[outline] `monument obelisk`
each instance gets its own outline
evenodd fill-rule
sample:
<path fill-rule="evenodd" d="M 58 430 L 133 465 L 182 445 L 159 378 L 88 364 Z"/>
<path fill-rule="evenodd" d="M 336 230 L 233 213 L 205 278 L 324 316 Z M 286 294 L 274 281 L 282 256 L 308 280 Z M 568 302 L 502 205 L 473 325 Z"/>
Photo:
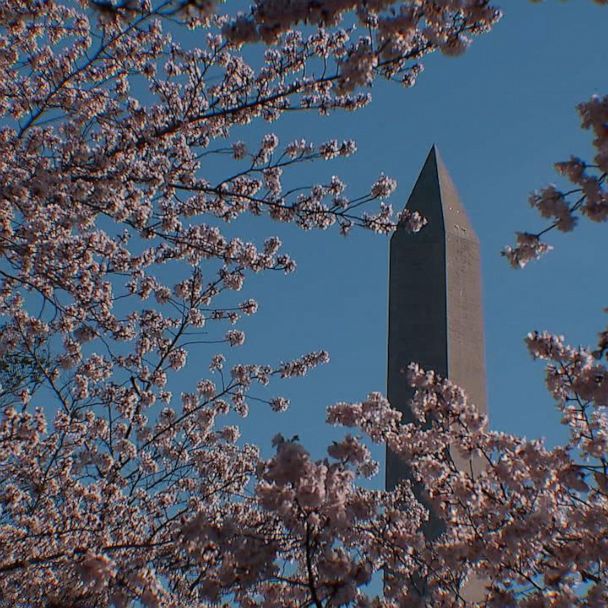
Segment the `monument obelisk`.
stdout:
<path fill-rule="evenodd" d="M 460 202 L 456 189 L 437 151 L 433 145 L 405 208 L 421 213 L 429 222 L 419 233 L 412 234 L 401 228 L 396 229 L 390 243 L 388 358 L 388 398 L 392 405 L 402 412 L 404 422 L 413 421 L 409 404 L 414 391 L 408 386 L 403 371 L 411 361 L 452 380 L 464 389 L 471 400 L 481 412 L 486 413 L 486 396 L 479 241 Z M 391 489 L 408 474 L 406 465 L 389 451 L 386 464 L 386 488 Z"/>

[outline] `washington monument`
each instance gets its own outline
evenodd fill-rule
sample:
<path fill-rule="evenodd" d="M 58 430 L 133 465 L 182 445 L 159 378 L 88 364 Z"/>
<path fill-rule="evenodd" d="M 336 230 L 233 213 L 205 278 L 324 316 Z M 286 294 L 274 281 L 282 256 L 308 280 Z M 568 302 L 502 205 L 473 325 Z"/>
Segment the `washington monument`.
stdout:
<path fill-rule="evenodd" d="M 486 413 L 486 395 L 479 242 L 462 206 L 453 183 L 437 151 L 433 145 L 408 201 L 407 209 L 421 213 L 429 222 L 420 232 L 413 234 L 400 227 L 393 235 L 390 244 L 388 358 L 388 397 L 391 404 L 403 413 L 403 422 L 413 421 L 409 404 L 413 391 L 408 387 L 403 371 L 411 361 L 418 363 L 425 369 L 432 370 L 461 386 L 482 413 Z M 388 451 L 386 466 L 386 488 L 392 490 L 407 474 L 407 466 Z"/>

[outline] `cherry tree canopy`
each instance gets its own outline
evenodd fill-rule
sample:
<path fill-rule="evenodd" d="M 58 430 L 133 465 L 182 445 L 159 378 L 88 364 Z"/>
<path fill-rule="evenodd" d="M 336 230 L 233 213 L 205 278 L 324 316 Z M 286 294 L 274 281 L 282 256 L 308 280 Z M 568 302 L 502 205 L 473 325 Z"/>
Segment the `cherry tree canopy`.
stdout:
<path fill-rule="evenodd" d="M 271 379 L 299 376 L 328 359 L 322 350 L 279 364 L 227 364 L 225 351 L 245 341 L 238 319 L 256 312 L 257 302 L 237 296 L 251 274 L 295 269 L 276 235 L 257 245 L 239 231 L 241 217 L 262 215 L 306 229 L 391 231 L 399 220 L 413 231 L 423 229 L 426 219 L 406 212 L 395 218 L 388 201 L 396 182 L 384 175 L 357 197 L 347 197 L 340 177 L 309 186 L 283 187 L 286 175 L 296 181 L 300 164 L 349 156 L 357 149 L 354 141 L 279 141 L 269 128 L 256 147 L 246 146 L 237 135 L 254 121 L 270 123 L 286 113 L 355 111 L 371 102 L 366 87 L 378 77 L 413 85 L 428 52 L 457 55 L 498 21 L 501 13 L 486 0 L 259 0 L 243 14 L 215 0 L 5 0 L 0 3 L 0 316 L 0 403 L 0 601 L 1 605 L 194 607 L 224 603 L 245 606 L 464 606 L 466 582 L 472 575 L 487 582 L 486 606 L 605 606 L 608 601 L 608 424 L 607 331 L 595 352 L 569 348 L 558 336 L 531 334 L 528 341 L 532 355 L 549 360 L 547 382 L 571 434 L 568 443 L 556 448 L 491 431 L 459 388 L 412 364 L 407 379 L 418 389 L 413 405 L 418 424 L 403 424 L 382 395 L 374 393 L 360 403 L 339 403 L 328 408 L 328 422 L 352 429 L 317 462 L 297 441 L 276 436 L 274 457 L 264 461 L 256 447 L 239 441 L 239 428 L 221 421 L 229 411 L 245 416 L 251 400 L 262 400 L 278 412 L 289 406 L 285 397 L 266 394 Z M 571 230 L 579 214 L 599 222 L 607 217 L 608 99 L 595 98 L 579 107 L 585 128 L 593 129 L 597 154 L 591 163 L 576 158 L 557 166 L 574 185 L 571 192 L 548 188 L 532 196 L 532 204 L 560 230 Z M 410 464 L 413 481 L 424 481 L 431 508 L 445 521 L 445 533 L 431 540 L 422 533 L 429 514 L 405 481 L 393 492 L 363 490 L 358 481 L 377 472 L 365 440 L 386 444 Z M 522 233 L 506 257 L 519 266 L 548 249 L 537 235 Z M 454 449 L 487 463 L 476 478 L 458 469 L 451 457 Z M 196 388 L 175 391 L 185 365 L 201 368 Z M 208 158 L 223 158 L 221 179 L 205 173 Z M 386 572 L 384 594 L 369 591 L 373 575 Z"/>

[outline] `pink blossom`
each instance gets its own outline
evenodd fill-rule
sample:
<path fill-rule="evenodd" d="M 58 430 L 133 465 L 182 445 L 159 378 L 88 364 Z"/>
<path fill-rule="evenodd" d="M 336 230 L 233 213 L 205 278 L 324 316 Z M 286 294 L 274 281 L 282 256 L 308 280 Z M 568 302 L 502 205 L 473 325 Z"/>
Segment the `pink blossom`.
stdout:
<path fill-rule="evenodd" d="M 370 85 L 379 77 L 413 86 L 429 53 L 459 54 L 501 16 L 488 2 L 451 0 L 398 3 L 388 0 L 259 0 L 243 15 L 213 0 L 168 3 L 155 0 L 112 2 L 29 2 L 6 0 L 0 12 L 3 37 L 0 59 L 0 174 L 0 253 L 2 257 L 0 358 L 14 356 L 32 366 L 24 386 L 3 394 L 9 401 L 0 418 L 0 597 L 8 606 L 141 606 L 172 608 L 228 603 L 240 606 L 461 606 L 464 580 L 487 580 L 486 606 L 606 606 L 606 475 L 608 376 L 604 360 L 608 339 L 603 331 L 596 350 L 570 347 L 562 337 L 532 332 L 526 342 L 533 356 L 547 361 L 546 381 L 569 437 L 553 450 L 540 443 L 492 431 L 461 389 L 434 373 L 411 365 L 406 379 L 415 391 L 411 404 L 416 423 L 406 423 L 381 393 L 328 407 L 327 420 L 350 431 L 327 448 L 328 456 L 317 460 L 296 438 L 275 437 L 273 454 L 242 441 L 233 414 L 254 416 L 259 401 L 280 412 L 289 404 L 265 387 L 274 380 L 303 376 L 330 358 L 321 350 L 273 365 L 227 361 L 225 352 L 244 341 L 241 316 L 257 312 L 250 275 L 296 268 L 278 236 L 249 231 L 260 216 L 307 230 L 419 231 L 427 220 L 407 210 L 396 217 L 384 200 L 394 192 L 395 182 L 384 175 L 359 194 L 336 176 L 300 182 L 302 164 L 350 158 L 358 147 L 350 138 L 314 144 L 291 132 L 284 143 L 264 129 L 252 145 L 250 126 L 277 120 L 292 111 L 327 116 L 338 111 L 357 111 L 371 102 Z M 551 228 L 569 231 L 585 218 L 599 222 L 608 219 L 606 126 L 607 98 L 594 97 L 578 107 L 583 126 L 593 137 L 594 159 L 572 158 L 556 168 L 575 188 L 542 187 L 530 200 Z M 370 490 L 360 479 L 378 472 L 369 450 L 371 441 L 386 446 L 411 469 L 411 477 L 390 491 Z M 505 253 L 517 267 L 549 250 L 539 233 L 519 233 L 516 246 Z M 429 518 L 440 517 L 445 529 L 437 539 L 423 534 Z M 455 466 L 456 457 L 483 461 L 477 472 Z M 375 597 L 370 581 L 384 572 L 384 597 Z"/>
<path fill-rule="evenodd" d="M 511 266 L 523 268 L 529 262 L 533 260 L 538 259 L 547 252 L 551 250 L 552 246 L 542 242 L 537 235 L 526 233 L 517 233 L 517 243 L 516 247 L 512 247 L 508 246 L 503 249 L 503 254 L 508 260 Z"/>
<path fill-rule="evenodd" d="M 374 184 L 371 190 L 371 196 L 374 198 L 387 198 L 393 193 L 397 186 L 397 182 L 395 180 L 388 177 L 382 174 Z"/>
<path fill-rule="evenodd" d="M 226 333 L 226 339 L 231 346 L 238 346 L 242 345 L 245 341 L 245 335 L 243 331 L 237 330 L 231 330 Z"/>

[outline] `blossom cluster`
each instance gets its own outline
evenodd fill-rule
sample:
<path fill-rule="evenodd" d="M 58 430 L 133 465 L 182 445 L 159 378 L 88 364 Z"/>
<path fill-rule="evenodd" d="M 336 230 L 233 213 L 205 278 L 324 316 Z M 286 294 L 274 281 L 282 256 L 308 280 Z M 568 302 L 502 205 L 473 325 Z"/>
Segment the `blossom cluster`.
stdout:
<path fill-rule="evenodd" d="M 559 378 L 548 381 L 559 385 L 560 407 L 572 438 L 567 445 L 550 450 L 541 443 L 487 430 L 487 422 L 457 386 L 413 364 L 408 371 L 409 383 L 417 390 L 411 404 L 414 421 L 404 425 L 383 397 L 372 394 L 366 402 L 331 406 L 328 421 L 354 428 L 385 444 L 408 464 L 412 481 L 425 489 L 426 497 L 416 494 L 419 507 L 440 519 L 443 533 L 434 542 L 419 546 L 409 537 L 408 551 L 418 559 L 414 564 L 398 560 L 387 563 L 390 572 L 384 594 L 398 605 L 459 605 L 465 605 L 466 581 L 472 578 L 485 582 L 484 606 L 602 606 L 608 600 L 605 531 L 608 524 L 607 429 L 604 393 L 598 390 L 598 377 L 604 373 L 586 353 L 566 347 L 562 340 L 533 333 L 528 340 L 533 354 L 559 362 Z M 421 588 L 410 578 L 416 571 Z M 587 379 L 576 379 L 582 369 Z M 469 460 L 479 466 L 461 466 Z"/>
<path fill-rule="evenodd" d="M 605 222 L 608 218 L 608 191 L 606 187 L 606 181 L 608 174 L 608 133 L 606 127 L 608 119 L 608 96 L 601 97 L 595 94 L 591 99 L 577 106 L 582 128 L 593 133 L 594 158 L 589 162 L 573 155 L 569 160 L 555 163 L 555 168 L 558 174 L 568 180 L 570 187 L 563 191 L 553 184 L 531 194 L 529 201 L 531 206 L 537 209 L 541 216 L 550 220 L 550 224 L 537 234 L 518 233 L 516 247 L 505 247 L 504 253 L 514 267 L 523 267 L 530 261 L 538 258 L 552 248 L 539 240 L 542 236 L 553 229 L 568 232 L 574 229 L 580 216 L 595 222 Z"/>
<path fill-rule="evenodd" d="M 242 440 L 234 414 L 244 417 L 261 401 L 277 412 L 288 408 L 288 398 L 267 393 L 270 380 L 302 376 L 329 359 L 323 349 L 274 365 L 238 362 L 232 349 L 245 341 L 240 318 L 258 311 L 249 289 L 255 274 L 296 269 L 278 236 L 250 239 L 239 219 L 253 216 L 310 229 L 393 231 L 398 223 L 412 231 L 423 229 L 426 219 L 406 211 L 395 218 L 390 200 L 397 183 L 383 174 L 361 194 L 352 194 L 338 175 L 301 187 L 296 169 L 303 163 L 349 158 L 358 149 L 351 139 L 313 142 L 296 135 L 283 141 L 269 131 L 255 142 L 245 127 L 255 121 L 273 122 L 287 112 L 355 111 L 371 102 L 368 87 L 376 77 L 414 84 L 427 53 L 458 54 L 499 19 L 499 13 L 487 0 L 259 0 L 243 15 L 215 0 L 31 1 L 5 0 L 0 11 L 0 363 L 0 602 L 7 605 L 175 608 L 227 604 L 250 606 L 466 606 L 466 580 L 487 580 L 484 606 L 605 606 L 607 602 L 608 460 L 608 371 L 600 359 L 608 347 L 608 334 L 595 352 L 567 347 L 561 338 L 535 333 L 527 338 L 533 356 L 548 360 L 547 382 L 569 431 L 568 444 L 551 450 L 540 443 L 493 432 L 461 390 L 432 372 L 411 366 L 407 379 L 416 390 L 409 423 L 377 392 L 360 403 L 340 403 L 328 408 L 328 422 L 347 427 L 349 434 L 329 445 L 325 458 L 316 459 L 296 440 L 277 435 L 270 459 Z M 550 187 L 532 196 L 531 203 L 560 230 L 571 230 L 579 213 L 597 222 L 606 219 L 606 99 L 597 97 L 579 107 L 584 127 L 594 132 L 597 154 L 592 164 L 575 158 L 557 167 L 577 188 L 569 193 Z M 387 446 L 412 472 L 392 491 L 367 490 L 360 480 L 378 472 L 366 443 L 370 440 Z M 508 258 L 518 266 L 547 250 L 539 235 L 522 233 Z M 370 581 L 385 572 L 385 593 L 379 597 Z M 434 538 L 423 532 L 437 518 L 443 532 Z M 183 380 L 183 369 L 196 370 L 192 387 Z M 222 177 L 209 167 L 220 157 Z M 190 27 L 195 35 L 175 36 Z"/>
<path fill-rule="evenodd" d="M 420 216 L 394 218 L 389 199 L 397 184 L 385 175 L 358 196 L 337 176 L 300 188 L 297 169 L 302 163 L 350 157 L 358 149 L 352 139 L 312 142 L 297 136 L 282 142 L 270 131 L 254 142 L 245 127 L 253 121 L 272 122 L 288 111 L 328 113 L 363 108 L 371 99 L 365 88 L 375 77 L 400 78 L 411 86 L 426 54 L 440 48 L 449 54 L 496 22 L 499 13 L 486 2 L 420 2 L 411 10 L 397 9 L 395 2 L 258 2 L 246 16 L 215 0 L 54 0 L 50 2 L 5 1 L 0 10 L 0 402 L 0 603 L 8 605 L 191 607 L 227 600 L 251 607 L 263 596 L 270 605 L 304 604 L 311 594 L 333 604 L 364 600 L 360 589 L 382 565 L 380 550 L 355 560 L 354 547 L 371 545 L 367 528 L 385 515 L 375 495 L 356 488 L 355 477 L 372 475 L 377 467 L 360 441 L 352 436 L 330 447 L 329 460 L 315 464 L 297 443 L 277 440 L 277 456 L 262 462 L 257 448 L 242 441 L 232 415 L 247 416 L 252 403 L 264 402 L 277 412 L 287 409 L 288 398 L 267 393 L 271 379 L 301 376 L 329 359 L 323 350 L 274 365 L 237 362 L 231 349 L 246 341 L 239 319 L 258 310 L 255 298 L 237 296 L 257 273 L 296 269 L 277 236 L 251 240 L 242 230 L 241 217 L 261 216 L 308 230 L 336 227 L 344 234 L 357 227 L 390 233 L 400 219 L 413 231 L 424 226 Z M 417 525 L 423 509 L 389 524 L 420 540 Z M 282 574 L 293 557 L 310 577 L 303 588 Z M 199 368 L 192 386 L 179 374 Z M 211 167 L 221 158 L 221 176 Z"/>

